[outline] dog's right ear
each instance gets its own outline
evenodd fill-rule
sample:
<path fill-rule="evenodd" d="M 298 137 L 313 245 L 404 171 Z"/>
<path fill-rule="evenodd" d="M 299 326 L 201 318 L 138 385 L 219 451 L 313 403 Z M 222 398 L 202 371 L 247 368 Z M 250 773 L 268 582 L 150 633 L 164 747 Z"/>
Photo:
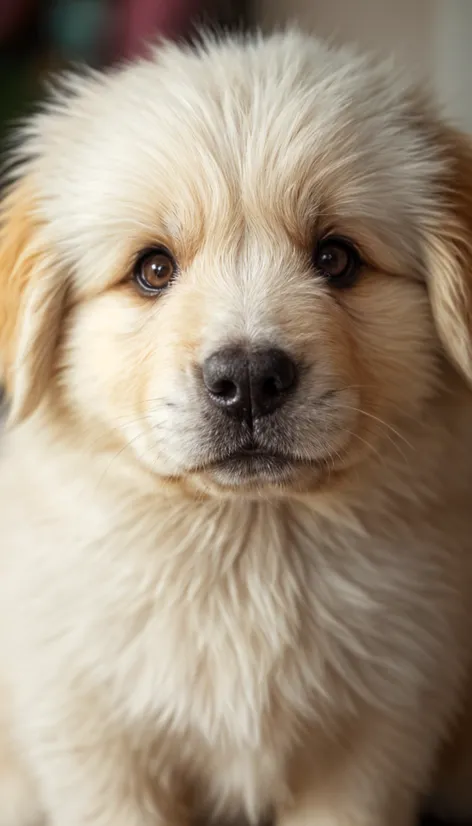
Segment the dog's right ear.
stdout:
<path fill-rule="evenodd" d="M 0 207 L 0 383 L 4 386 L 10 406 L 10 423 L 17 423 L 32 413 L 40 401 L 50 377 L 61 317 L 64 291 L 51 251 L 43 237 L 43 227 L 36 213 L 36 199 L 32 183 L 26 176 L 11 188 Z"/>
<path fill-rule="evenodd" d="M 426 247 L 427 280 L 435 322 L 446 353 L 466 380 L 472 385 L 472 142 L 469 137 L 451 128 L 443 128 L 439 133 L 442 156 L 446 162 L 446 170 L 440 184 L 437 204 L 440 208 L 440 220 L 436 221 L 435 230 L 428 233 Z"/>

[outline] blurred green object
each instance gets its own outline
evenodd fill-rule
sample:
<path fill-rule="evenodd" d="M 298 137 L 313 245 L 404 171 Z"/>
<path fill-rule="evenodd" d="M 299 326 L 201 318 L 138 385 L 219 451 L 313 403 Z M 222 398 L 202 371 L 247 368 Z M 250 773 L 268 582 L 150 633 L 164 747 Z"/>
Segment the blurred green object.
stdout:
<path fill-rule="evenodd" d="M 94 64 L 100 60 L 107 26 L 108 10 L 104 0 L 55 0 L 51 7 L 47 20 L 47 32 L 52 48 L 62 60 L 75 62 L 79 61 Z"/>

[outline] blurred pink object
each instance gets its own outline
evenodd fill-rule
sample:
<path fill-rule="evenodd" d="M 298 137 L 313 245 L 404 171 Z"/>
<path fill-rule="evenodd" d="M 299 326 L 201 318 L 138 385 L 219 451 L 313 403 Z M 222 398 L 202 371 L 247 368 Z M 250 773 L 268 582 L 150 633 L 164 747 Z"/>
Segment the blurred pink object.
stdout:
<path fill-rule="evenodd" d="M 119 57 L 132 58 L 140 55 L 146 52 L 146 44 L 159 36 L 177 38 L 187 33 L 190 25 L 196 15 L 204 6 L 203 0 L 121 0 L 121 23 L 122 33 Z"/>

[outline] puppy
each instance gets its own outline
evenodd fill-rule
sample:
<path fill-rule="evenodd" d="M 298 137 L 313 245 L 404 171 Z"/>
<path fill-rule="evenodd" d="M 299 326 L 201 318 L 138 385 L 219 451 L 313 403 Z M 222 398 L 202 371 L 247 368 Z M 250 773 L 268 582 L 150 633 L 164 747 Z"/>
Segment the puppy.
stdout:
<path fill-rule="evenodd" d="M 471 811 L 470 695 L 472 614 L 472 150 L 468 140 L 446 125 L 427 99 L 392 69 L 293 32 L 268 37 L 204 42 L 196 50 L 163 45 L 152 58 L 107 73 L 65 80 L 51 102 L 26 127 L 13 181 L 3 203 L 0 249 L 0 363 L 11 410 L 0 463 L 0 826 L 185 826 L 202 818 L 274 819 L 277 826 L 412 826 L 425 798 L 459 815 Z"/>

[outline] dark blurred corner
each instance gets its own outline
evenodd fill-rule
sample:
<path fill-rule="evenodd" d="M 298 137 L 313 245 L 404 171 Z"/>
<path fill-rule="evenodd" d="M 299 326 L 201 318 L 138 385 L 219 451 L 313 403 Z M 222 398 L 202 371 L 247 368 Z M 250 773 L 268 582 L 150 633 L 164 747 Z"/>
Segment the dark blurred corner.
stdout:
<path fill-rule="evenodd" d="M 72 63 L 83 63 L 100 67 L 144 53 L 147 43 L 161 35 L 177 39 L 190 38 L 198 25 L 241 29 L 247 26 L 251 18 L 251 0 L 0 0 L 0 158 L 5 149 L 5 138 L 12 124 L 27 113 L 42 91 L 42 81 L 46 75 Z"/>

